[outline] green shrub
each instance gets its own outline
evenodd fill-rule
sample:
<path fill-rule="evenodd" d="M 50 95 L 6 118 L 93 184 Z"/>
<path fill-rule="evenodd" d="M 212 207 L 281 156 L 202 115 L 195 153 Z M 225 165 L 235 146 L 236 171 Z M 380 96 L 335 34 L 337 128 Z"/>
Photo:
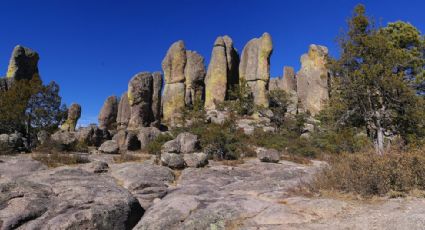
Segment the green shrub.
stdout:
<path fill-rule="evenodd" d="M 172 140 L 173 138 L 171 134 L 165 133 L 167 134 L 161 134 L 157 137 L 151 142 L 146 146 L 146 151 L 150 154 L 156 155 L 160 155 L 162 145 L 168 141 Z"/>

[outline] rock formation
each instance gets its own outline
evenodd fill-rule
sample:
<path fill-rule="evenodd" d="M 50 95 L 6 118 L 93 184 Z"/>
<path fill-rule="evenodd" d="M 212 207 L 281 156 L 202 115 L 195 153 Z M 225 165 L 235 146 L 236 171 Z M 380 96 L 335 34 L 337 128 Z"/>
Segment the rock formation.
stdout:
<path fill-rule="evenodd" d="M 254 100 L 254 104 L 268 108 L 268 99 L 267 94 L 268 86 L 270 78 L 270 57 L 272 53 L 273 48 L 271 36 L 267 33 L 264 33 L 261 38 L 255 38 L 249 41 L 244 48 L 242 54 L 241 58 L 241 62 L 239 68 L 240 79 L 244 79 L 247 83 L 251 89 L 253 94 Z"/>
<path fill-rule="evenodd" d="M 163 120 L 166 122 L 173 123 L 175 119 L 181 111 L 185 106 L 185 76 L 184 72 L 186 64 L 186 53 L 185 46 L 183 41 L 178 41 L 173 43 L 162 62 L 162 67 L 164 74 L 165 81 L 165 85 L 162 100 L 163 112 Z"/>
<path fill-rule="evenodd" d="M 283 77 L 274 78 L 270 80 L 269 87 L 269 91 L 276 90 L 282 90 L 289 94 L 289 93 L 296 92 L 296 76 L 293 67 L 285 66 L 283 70 Z"/>
<path fill-rule="evenodd" d="M 220 36 L 215 41 L 205 81 L 205 109 L 215 109 L 216 105 L 224 101 L 228 94 L 228 90 L 238 83 L 238 73 L 239 57 L 237 52 L 233 46 L 233 42 L 231 38 L 227 36 Z"/>
<path fill-rule="evenodd" d="M 162 74 L 159 72 L 154 72 L 152 75 L 153 79 L 153 83 L 152 102 L 152 110 L 154 119 L 154 123 L 151 125 L 159 127 L 161 122 L 161 102 L 162 84 L 163 86 L 162 78 Z"/>
<path fill-rule="evenodd" d="M 126 91 L 121 97 L 118 106 L 117 119 L 116 124 L 117 122 L 117 128 L 120 129 L 126 129 L 128 125 L 128 123 L 130 119 L 130 115 L 131 111 L 130 110 L 130 106 L 128 100 L 128 94 Z"/>
<path fill-rule="evenodd" d="M 301 60 L 301 68 L 297 75 L 297 92 L 299 100 L 301 104 L 301 108 L 309 112 L 313 115 L 317 114 L 324 106 L 326 102 L 329 98 L 329 73 L 326 67 L 326 61 L 328 53 L 328 49 L 326 47 L 312 44 L 314 45 L 310 45 L 309 50 L 307 54 L 302 55 Z"/>
<path fill-rule="evenodd" d="M 149 126 L 154 121 L 154 117 L 152 109 L 153 82 L 153 77 L 151 73 L 147 72 L 143 72 L 135 75 L 130 81 L 128 85 L 128 100 L 130 107 L 130 118 L 128 126 L 128 130 L 135 130 L 140 128 Z"/>
<path fill-rule="evenodd" d="M 98 119 L 99 124 L 99 128 L 102 129 L 115 130 L 117 126 L 116 122 L 117 118 L 118 108 L 118 100 L 116 96 L 111 96 L 109 97 L 108 97 L 103 106 L 100 112 Z"/>
<path fill-rule="evenodd" d="M 61 125 L 61 130 L 67 131 L 71 131 L 71 132 L 75 131 L 75 130 L 78 120 L 81 116 L 81 106 L 78 104 L 74 103 L 69 107 L 68 112 L 67 120 Z"/>
<path fill-rule="evenodd" d="M 193 106 L 196 100 L 202 100 L 203 96 L 204 88 L 204 80 L 206 72 L 204 62 L 204 58 L 199 54 L 193 51 L 186 51 L 186 55 L 187 61 L 184 72 L 185 76 L 185 102 L 186 106 Z"/>
<path fill-rule="evenodd" d="M 39 57 L 38 53 L 28 48 L 19 45 L 14 48 L 9 64 L 7 72 L 7 78 L 11 78 L 15 80 L 27 79 L 27 80 L 31 79 L 39 74 L 38 69 L 38 65 Z"/>

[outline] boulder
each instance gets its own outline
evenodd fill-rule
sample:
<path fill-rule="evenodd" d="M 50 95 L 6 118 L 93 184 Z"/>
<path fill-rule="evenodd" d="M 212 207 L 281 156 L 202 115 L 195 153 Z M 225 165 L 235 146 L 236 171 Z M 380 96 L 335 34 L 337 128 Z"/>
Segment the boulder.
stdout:
<path fill-rule="evenodd" d="M 300 103 L 300 107 L 305 111 L 309 111 L 311 115 L 315 115 L 321 110 L 322 110 L 329 98 L 329 72 L 326 66 L 326 62 L 328 53 L 328 49 L 326 47 L 312 44 L 314 45 L 310 45 L 309 50 L 307 54 L 302 55 L 301 60 L 301 68 L 297 75 L 297 92 Z"/>
<path fill-rule="evenodd" d="M 261 38 L 255 38 L 249 41 L 244 48 L 241 56 L 241 60 L 239 68 L 240 79 L 244 79 L 248 84 L 251 88 L 254 99 L 254 104 L 268 108 L 268 99 L 267 94 L 268 86 L 270 78 L 270 58 L 272 53 L 273 47 L 271 36 L 267 33 L 264 33 Z"/>
<path fill-rule="evenodd" d="M 37 139 L 38 143 L 42 145 L 48 141 L 50 137 L 49 138 L 49 133 L 47 131 L 43 130 L 42 130 L 38 132 L 37 135 Z"/>
<path fill-rule="evenodd" d="M 208 155 L 202 152 L 196 152 L 198 153 L 194 153 L 184 154 L 183 157 L 185 164 L 187 167 L 191 167 L 196 168 L 203 167 L 208 164 Z"/>
<path fill-rule="evenodd" d="M 141 146 L 139 139 L 138 141 L 137 131 L 133 131 L 119 130 L 113 137 L 112 139 L 116 141 L 121 151 L 128 151 L 126 150 L 134 151 L 140 149 L 140 145 Z"/>
<path fill-rule="evenodd" d="M 165 122 L 172 124 L 178 115 L 185 106 L 185 76 L 184 72 L 187 60 L 185 46 L 184 42 L 180 40 L 172 44 L 162 62 L 162 67 L 164 74 L 165 84 L 163 96 L 162 100 L 163 112 L 163 118 Z"/>
<path fill-rule="evenodd" d="M 161 132 L 158 128 L 154 127 L 146 127 L 140 129 L 137 135 L 137 138 L 140 143 L 140 147 L 141 149 L 145 149 L 149 143 L 153 141 L 157 137 L 161 134 Z"/>
<path fill-rule="evenodd" d="M 104 152 L 102 153 L 113 154 L 117 154 L 119 151 L 119 147 L 117 141 L 113 140 L 109 140 L 105 142 L 99 147 L 99 151 Z"/>
<path fill-rule="evenodd" d="M 180 144 L 178 140 L 176 139 L 168 141 L 166 143 L 165 142 L 161 148 L 161 152 L 166 153 L 180 153 Z"/>
<path fill-rule="evenodd" d="M 151 73 L 147 72 L 143 72 L 135 75 L 130 81 L 128 85 L 128 99 L 130 107 L 130 118 L 128 126 L 128 129 L 132 130 L 136 130 L 142 127 L 146 127 L 150 125 L 154 120 L 152 108 L 153 82 L 153 77 Z"/>
<path fill-rule="evenodd" d="M 280 155 L 279 151 L 272 149 L 265 149 L 261 148 L 256 151 L 257 153 L 257 158 L 262 162 L 276 163 L 280 161 Z"/>
<path fill-rule="evenodd" d="M 165 152 L 161 154 L 161 162 L 163 166 L 167 166 L 173 169 L 183 169 L 185 166 L 185 162 L 182 154 L 172 153 Z"/>
<path fill-rule="evenodd" d="M 78 141 L 87 145 L 88 146 L 95 146 L 97 147 L 101 145 L 104 141 L 109 140 L 111 139 L 111 135 L 109 131 L 107 130 L 98 128 L 96 125 L 88 125 L 90 126 L 86 127 L 79 128 L 76 134 Z"/>
<path fill-rule="evenodd" d="M 81 107 L 79 104 L 73 103 L 71 105 L 68 110 L 68 114 L 67 119 L 61 126 L 61 130 L 66 131 L 71 131 L 71 132 L 75 131 L 75 130 L 78 120 L 81 116 Z"/>
<path fill-rule="evenodd" d="M 131 110 L 128 99 L 128 94 L 126 91 L 121 97 L 118 106 L 117 119 L 116 124 L 117 122 L 117 128 L 120 129 L 125 129 L 128 127 L 128 123 L 130 119 L 131 111 Z"/>
<path fill-rule="evenodd" d="M 108 172 L 109 168 L 109 166 L 106 162 L 102 161 L 97 161 L 97 160 L 92 162 L 84 164 L 81 168 L 86 171 L 93 173 L 104 173 Z"/>
<path fill-rule="evenodd" d="M 190 153 L 194 152 L 199 149 L 199 141 L 197 136 L 193 134 L 186 132 L 179 134 L 176 138 L 179 144 L 179 153 Z"/>
<path fill-rule="evenodd" d="M 233 47 L 233 43 L 230 37 L 226 36 L 221 36 L 216 39 L 212 52 L 211 59 L 208 68 L 207 74 L 205 80 L 205 108 L 209 110 L 211 109 L 215 109 L 218 104 L 223 102 L 226 98 L 228 94 L 228 90 L 230 90 L 234 85 L 238 83 L 238 73 L 236 69 L 239 63 L 239 57 L 236 50 Z"/>
<path fill-rule="evenodd" d="M 117 124 L 118 102 L 118 98 L 115 96 L 111 96 L 107 98 L 107 99 L 104 103 L 98 117 L 99 127 L 101 129 L 111 130 L 115 130 L 117 128 Z"/>
<path fill-rule="evenodd" d="M 193 106 L 196 100 L 201 101 L 203 97 L 204 85 L 204 80 L 206 72 L 204 63 L 204 59 L 201 55 L 194 51 L 186 51 L 186 55 L 187 61 L 184 72 L 185 76 L 185 102 L 186 106 Z"/>
<path fill-rule="evenodd" d="M 39 57 L 38 53 L 34 51 L 29 48 L 24 47 L 18 44 L 13 51 L 10 59 L 6 77 L 10 79 L 16 80 L 20 80 L 24 79 L 29 80 L 35 77 L 39 77 L 39 73 L 38 66 Z"/>
<path fill-rule="evenodd" d="M 62 130 L 60 130 L 51 135 L 51 139 L 56 143 L 60 145 L 62 149 L 71 149 L 77 144 L 78 140 L 75 132 L 71 132 Z"/>

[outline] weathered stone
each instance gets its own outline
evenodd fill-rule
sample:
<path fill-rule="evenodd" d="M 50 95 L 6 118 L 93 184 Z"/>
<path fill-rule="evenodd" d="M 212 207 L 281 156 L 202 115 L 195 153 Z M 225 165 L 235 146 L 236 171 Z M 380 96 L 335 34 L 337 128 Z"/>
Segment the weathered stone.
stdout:
<path fill-rule="evenodd" d="M 186 106 L 193 106 L 196 100 L 201 101 L 203 96 L 204 86 L 204 80 L 206 72 L 204 62 L 204 58 L 199 54 L 194 51 L 186 51 L 187 62 L 185 68 L 185 87 L 186 85 L 185 94 L 185 102 Z"/>
<path fill-rule="evenodd" d="M 94 161 L 83 165 L 81 168 L 86 171 L 93 173 L 104 173 L 108 172 L 109 168 L 109 166 L 106 162 L 102 161 Z"/>
<path fill-rule="evenodd" d="M 38 143 L 42 145 L 48 141 L 50 137 L 49 138 L 49 133 L 47 131 L 43 130 L 42 130 L 38 132 L 37 135 L 37 139 Z"/>
<path fill-rule="evenodd" d="M 128 129 L 135 130 L 140 128 L 149 126 L 154 120 L 152 108 L 153 79 L 152 74 L 148 72 L 141 72 L 143 73 L 136 74 L 130 81 L 128 85 L 128 99 L 131 110 L 131 114 Z"/>
<path fill-rule="evenodd" d="M 119 130 L 113 137 L 112 139 L 116 141 L 121 151 L 125 151 L 129 150 L 132 151 L 140 149 L 140 142 L 138 139 L 136 131 L 133 131 Z"/>
<path fill-rule="evenodd" d="M 199 141 L 197 136 L 193 134 L 186 132 L 179 134 L 176 138 L 179 144 L 179 152 L 182 153 L 190 153 L 194 152 L 199 149 Z"/>
<path fill-rule="evenodd" d="M 164 152 L 164 153 L 161 154 L 161 162 L 163 166 L 167 166 L 173 169 L 181 169 L 185 167 L 185 162 L 182 154 L 180 154 Z"/>
<path fill-rule="evenodd" d="M 165 142 L 161 148 L 161 152 L 164 153 L 180 153 L 180 144 L 178 140 L 176 139 L 168 141 L 166 143 Z"/>
<path fill-rule="evenodd" d="M 296 80 L 296 76 L 293 67 L 285 66 L 283 70 L 283 77 L 280 77 L 274 78 L 270 80 L 269 89 L 270 91 L 275 90 L 282 90 L 289 94 L 293 92 L 296 92 L 297 88 L 296 84 L 297 84 Z"/>
<path fill-rule="evenodd" d="M 16 80 L 20 80 L 24 79 L 29 80 L 35 77 L 39 77 L 38 65 L 39 57 L 38 53 L 28 48 L 24 47 L 18 44 L 14 49 L 11 56 L 8 68 L 6 77 L 12 79 Z"/>
<path fill-rule="evenodd" d="M 184 83 L 185 79 L 184 71 L 186 63 L 186 53 L 185 46 L 184 42 L 180 40 L 172 44 L 168 50 L 166 55 L 162 62 L 162 68 L 164 73 L 165 83 L 167 84 L 180 83 Z"/>
<path fill-rule="evenodd" d="M 154 120 L 153 126 L 159 127 L 161 123 L 161 97 L 163 81 L 162 78 L 162 74 L 159 72 L 155 72 L 152 74 L 153 80 L 153 84 L 152 103 L 152 109 Z"/>
<path fill-rule="evenodd" d="M 119 150 L 119 147 L 117 141 L 113 140 L 109 140 L 105 142 L 99 147 L 99 151 L 100 151 L 104 153 L 111 154 L 117 154 Z"/>
<path fill-rule="evenodd" d="M 2 229 L 120 229 L 132 229 L 143 215 L 144 211 L 135 197 L 122 187 L 118 186 L 112 178 L 100 176 L 80 169 L 65 168 L 37 171 L 16 180 L 0 180 L 0 187 L 0 207 L 0 224 Z"/>
<path fill-rule="evenodd" d="M 171 125 L 174 125 L 180 118 L 182 109 L 184 109 L 185 105 L 185 84 L 183 83 L 175 83 L 171 84 L 165 84 L 165 86 L 162 99 L 163 113 L 163 120 Z"/>
<path fill-rule="evenodd" d="M 126 92 L 121 96 L 120 101 L 118 106 L 117 121 L 117 128 L 120 129 L 127 129 L 131 114 L 131 110 L 128 99 L 128 93 Z"/>
<path fill-rule="evenodd" d="M 187 167 L 192 167 L 196 168 L 203 167 L 208 164 L 208 155 L 202 152 L 197 152 L 199 153 L 194 153 L 184 154 L 183 156 L 185 163 Z"/>
<path fill-rule="evenodd" d="M 140 147 L 141 149 L 145 149 L 149 143 L 153 141 L 157 137 L 161 134 L 161 132 L 158 128 L 154 127 L 146 127 L 140 129 L 138 134 L 137 137 L 140 143 Z"/>
<path fill-rule="evenodd" d="M 146 210 L 153 204 L 154 199 L 163 198 L 167 194 L 168 186 L 175 180 L 172 170 L 166 167 L 144 163 L 129 162 L 127 163 L 111 165 L 111 176 L 120 182 L 122 186 L 130 191 L 139 201 L 142 207 Z"/>
<path fill-rule="evenodd" d="M 109 140 L 111 139 L 111 135 L 109 131 L 104 129 L 100 129 L 95 125 L 90 125 L 87 127 L 79 128 L 77 132 L 76 131 L 76 136 L 79 142 L 82 143 L 86 144 L 88 146 L 95 146 L 97 147 L 101 145 L 104 141 Z"/>
<path fill-rule="evenodd" d="M 81 116 L 81 106 L 78 104 L 74 103 L 69 107 L 68 112 L 67 120 L 61 125 L 61 130 L 68 131 L 75 131 L 75 130 L 78 120 Z"/>
<path fill-rule="evenodd" d="M 260 148 L 256 150 L 257 154 L 257 158 L 262 162 L 265 162 L 276 163 L 280 161 L 280 155 L 279 151 L 272 149 L 268 149 Z"/>
<path fill-rule="evenodd" d="M 112 96 L 108 97 L 103 106 L 101 110 L 98 118 L 99 126 L 100 129 L 114 130 L 117 128 L 116 119 L 117 121 L 118 105 L 118 100 L 116 96 Z"/>
<path fill-rule="evenodd" d="M 62 130 L 60 130 L 51 135 L 51 139 L 55 142 L 60 145 L 62 149 L 70 149 L 77 144 L 78 140 L 75 132 L 71 132 Z"/>
<path fill-rule="evenodd" d="M 300 101 L 301 106 L 305 111 L 309 111 L 312 115 L 316 115 L 325 105 L 329 98 L 329 72 L 326 67 L 326 61 L 328 53 L 328 49 L 326 47 L 317 45 L 310 45 L 309 50 L 307 54 L 302 55 L 301 60 L 301 70 L 297 74 L 297 91 L 298 97 Z"/>
<path fill-rule="evenodd" d="M 215 109 L 218 104 L 223 102 L 226 98 L 229 90 L 236 84 L 238 83 L 238 72 L 237 70 L 239 62 L 239 58 L 237 52 L 233 47 L 233 43 L 230 37 L 226 36 L 216 38 L 213 49 L 210 62 L 208 66 L 207 74 L 205 80 L 205 109 Z"/>
<path fill-rule="evenodd" d="M 28 147 L 26 141 L 26 140 L 21 133 L 14 132 L 16 133 L 8 134 L 1 134 L 0 137 L 0 152 L 6 153 L 17 152 L 28 151 Z"/>
<path fill-rule="evenodd" d="M 244 79 L 253 88 L 251 88 L 254 98 L 254 104 L 268 108 L 267 90 L 270 78 L 270 59 L 272 52 L 273 48 L 271 36 L 267 33 L 264 33 L 261 38 L 255 38 L 249 41 L 244 48 L 242 54 L 241 58 L 241 62 L 239 68 L 240 79 Z"/>

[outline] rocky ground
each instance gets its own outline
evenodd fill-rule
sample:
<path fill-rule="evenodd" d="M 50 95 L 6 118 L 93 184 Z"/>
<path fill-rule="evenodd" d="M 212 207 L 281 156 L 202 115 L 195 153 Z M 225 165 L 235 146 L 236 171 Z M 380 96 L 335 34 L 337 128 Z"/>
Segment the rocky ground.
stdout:
<path fill-rule="evenodd" d="M 307 181 L 324 163 L 315 160 L 309 165 L 302 165 L 286 161 L 275 163 L 263 163 L 256 159 L 247 159 L 243 164 L 227 165 L 220 162 L 211 162 L 206 168 L 187 168 L 182 171 L 174 171 L 169 168 L 155 165 L 148 161 L 144 162 L 113 163 L 111 155 L 88 155 L 90 163 L 49 169 L 39 162 L 31 159 L 30 155 L 0 156 L 0 229 L 7 229 L 422 229 L 425 224 L 425 199 L 413 198 L 383 199 L 376 201 L 361 201 L 333 198 L 312 198 L 294 194 L 293 189 L 301 181 Z"/>

